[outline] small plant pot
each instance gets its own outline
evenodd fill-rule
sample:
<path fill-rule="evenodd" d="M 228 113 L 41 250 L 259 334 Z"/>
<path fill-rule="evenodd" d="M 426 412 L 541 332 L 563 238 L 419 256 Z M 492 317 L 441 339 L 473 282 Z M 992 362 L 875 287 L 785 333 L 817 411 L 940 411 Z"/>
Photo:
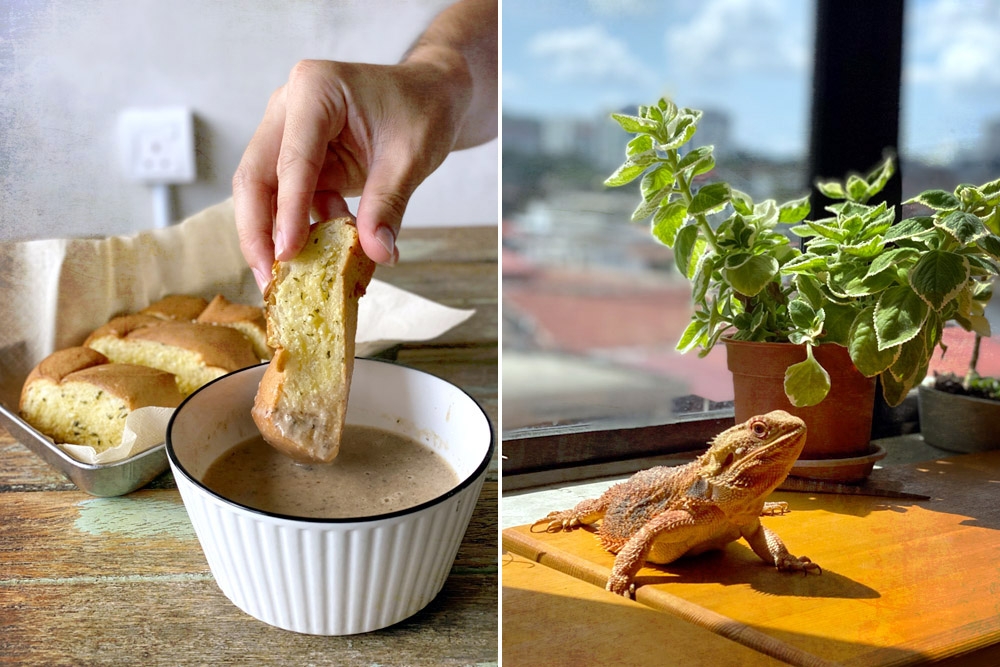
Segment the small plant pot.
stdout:
<path fill-rule="evenodd" d="M 1000 421 L 1000 402 L 986 399 L 949 393 L 931 387 L 921 386 L 918 391 L 920 426 L 924 441 L 928 444 L 943 450 L 960 453 L 973 453 L 1000 449 L 1000 431 L 996 428 Z"/>
<path fill-rule="evenodd" d="M 767 343 L 739 341 L 724 339 L 727 351 L 728 366 L 733 375 L 736 421 L 740 422 L 775 409 L 782 409 L 803 419 L 807 427 L 807 437 L 800 461 L 855 459 L 873 454 L 870 444 L 876 384 L 875 378 L 866 378 L 855 368 L 845 347 L 831 344 L 814 347 L 814 357 L 830 375 L 831 389 L 826 398 L 817 405 L 801 408 L 792 406 L 784 392 L 784 376 L 787 368 L 806 359 L 807 354 L 804 346 L 787 343 Z M 793 473 L 798 476 L 809 476 L 808 470 L 804 468 Z M 857 481 L 855 472 L 850 481 Z"/>

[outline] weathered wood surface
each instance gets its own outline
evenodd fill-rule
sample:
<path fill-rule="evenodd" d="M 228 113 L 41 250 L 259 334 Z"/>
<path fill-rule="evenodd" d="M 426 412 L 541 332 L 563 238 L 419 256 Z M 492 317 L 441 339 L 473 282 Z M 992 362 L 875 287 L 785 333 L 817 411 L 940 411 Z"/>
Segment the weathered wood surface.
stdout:
<path fill-rule="evenodd" d="M 214 582 L 169 472 L 142 490 L 119 498 L 96 498 L 86 495 L 0 428 L 0 664 L 69 665 L 134 664 L 291 664 L 494 665 L 498 658 L 498 485 L 495 459 L 444 591 L 422 611 L 392 628 L 350 637 L 315 637 L 282 631 L 253 619 L 231 604 Z M 401 264 L 381 272 L 379 278 L 449 306 L 477 309 L 476 315 L 439 340 L 395 349 L 398 361 L 431 372 L 462 387 L 483 406 L 496 428 L 498 415 L 496 227 L 453 230 L 410 229 L 401 240 Z"/>
<path fill-rule="evenodd" d="M 790 514 L 761 519 L 784 540 L 792 554 L 808 556 L 824 568 L 822 575 L 791 575 L 765 565 L 741 540 L 718 552 L 664 566 L 646 566 L 638 573 L 636 600 L 650 608 L 672 613 L 759 650 L 785 647 L 791 651 L 783 659 L 809 665 L 812 658 L 848 665 L 898 665 L 948 659 L 958 664 L 994 664 L 1000 639 L 1000 505 L 996 500 L 1000 478 L 1000 451 L 898 467 L 893 476 L 912 491 L 929 495 L 928 501 L 782 492 L 772 498 L 789 502 Z M 504 549 L 603 588 L 613 560 L 588 530 L 549 534 L 521 526 L 503 531 Z"/>

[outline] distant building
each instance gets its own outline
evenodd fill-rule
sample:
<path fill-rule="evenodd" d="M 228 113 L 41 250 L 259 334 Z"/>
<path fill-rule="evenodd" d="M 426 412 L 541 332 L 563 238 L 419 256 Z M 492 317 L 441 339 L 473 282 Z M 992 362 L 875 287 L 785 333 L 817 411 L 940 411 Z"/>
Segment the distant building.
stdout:
<path fill-rule="evenodd" d="M 541 136 L 542 132 L 541 123 L 537 118 L 519 117 L 504 114 L 502 117 L 503 149 L 528 154 L 540 154 L 542 145 Z"/>

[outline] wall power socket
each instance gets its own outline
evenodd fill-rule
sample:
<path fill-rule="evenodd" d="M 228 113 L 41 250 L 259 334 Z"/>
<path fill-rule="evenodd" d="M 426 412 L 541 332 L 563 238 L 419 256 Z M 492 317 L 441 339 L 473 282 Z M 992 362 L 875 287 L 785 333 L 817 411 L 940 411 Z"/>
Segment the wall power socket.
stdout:
<path fill-rule="evenodd" d="M 194 182 L 196 175 L 193 114 L 187 107 L 161 107 L 157 108 L 130 108 L 122 111 L 119 118 L 120 142 L 125 173 L 130 180 L 151 184 L 177 184 Z"/>

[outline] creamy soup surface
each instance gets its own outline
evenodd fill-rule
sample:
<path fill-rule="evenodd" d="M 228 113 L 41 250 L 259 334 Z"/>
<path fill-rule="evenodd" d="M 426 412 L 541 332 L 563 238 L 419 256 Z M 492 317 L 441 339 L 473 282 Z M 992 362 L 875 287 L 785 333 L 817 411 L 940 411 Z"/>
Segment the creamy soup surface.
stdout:
<path fill-rule="evenodd" d="M 209 488 L 224 497 L 250 507 L 274 513 L 311 518 L 347 518 L 369 516 L 406 509 L 443 494 L 458 484 L 458 476 L 446 461 L 429 447 L 410 438 L 372 427 L 346 425 L 338 455 L 331 464 L 300 464 L 271 447 L 259 436 L 237 444 L 212 463 L 202 481 Z"/>

